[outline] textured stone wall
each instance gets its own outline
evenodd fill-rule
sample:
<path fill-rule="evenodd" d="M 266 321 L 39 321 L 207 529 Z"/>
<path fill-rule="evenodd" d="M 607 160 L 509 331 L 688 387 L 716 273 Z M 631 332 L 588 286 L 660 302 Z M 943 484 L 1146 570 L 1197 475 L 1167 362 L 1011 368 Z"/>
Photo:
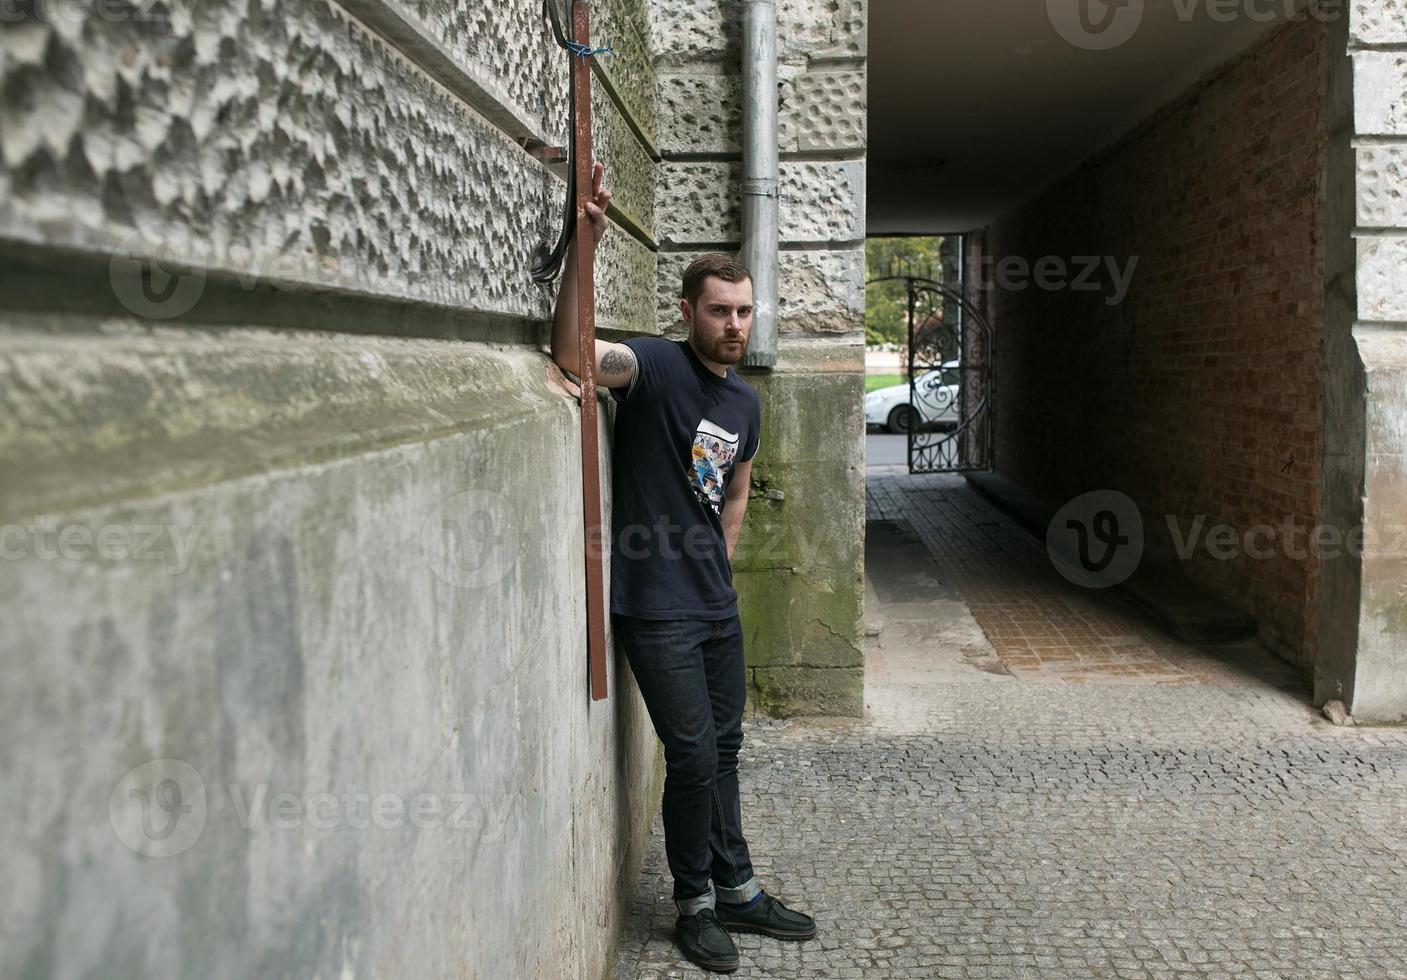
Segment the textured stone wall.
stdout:
<path fill-rule="evenodd" d="M 753 472 L 753 498 L 734 564 L 756 701 L 776 714 L 817 713 L 859 714 L 862 710 L 863 368 L 867 10 L 865 0 L 778 0 L 781 180 L 780 345 L 776 370 L 744 374 L 763 396 L 763 436 Z M 660 246 L 657 311 L 660 330 L 682 337 L 678 308 L 681 273 L 694 256 L 712 250 L 736 251 L 740 242 L 741 76 L 742 3 L 737 0 L 653 0 L 650 6 L 653 61 L 658 78 L 659 147 L 663 160 L 655 204 Z"/>
<path fill-rule="evenodd" d="M 27 21 L 6 36 L 4 157 L 7 163 L 0 205 L 0 230 L 8 239 L 107 254 L 117 250 L 191 257 L 211 272 L 446 305 L 464 311 L 545 319 L 552 295 L 522 276 L 534 248 L 554 235 L 561 186 L 499 129 L 328 1 L 300 0 L 289 4 L 202 4 L 194 21 L 157 5 L 151 15 L 165 20 L 133 32 L 90 18 L 64 30 Z M 647 319 L 653 257 L 629 236 L 616 236 L 614 261 L 603 262 L 605 325 L 626 329 Z M 620 159 L 606 159 L 629 188 L 654 165 L 622 146 Z M 539 71 L 565 70 L 538 31 Z M 525 35 L 509 45 L 515 50 L 533 43 Z M 293 76 L 289 64 L 307 65 Z"/>
<path fill-rule="evenodd" d="M 0 797 L 7 879 L 0 901 L 0 974 L 7 976 L 600 976 L 629 903 L 658 791 L 657 744 L 624 660 L 610 662 L 611 700 L 588 700 L 577 403 L 555 383 L 540 345 L 554 292 L 529 281 L 532 253 L 557 233 L 564 184 L 522 145 L 564 143 L 566 58 L 549 40 L 539 0 L 439 3 L 416 0 L 215 0 L 135 5 L 130 17 L 49 3 L 0 29 L 0 493 L 0 646 L 8 671 L 0 692 Z M 597 0 L 592 11 L 618 55 L 597 64 L 597 151 L 615 175 L 619 225 L 598 261 L 602 328 L 634 332 L 657 330 L 655 70 L 646 54 L 649 22 L 638 0 Z"/>
<path fill-rule="evenodd" d="M 1064 501 L 1094 489 L 1117 489 L 1134 499 L 1143 512 L 1147 555 L 1175 562 L 1183 573 L 1258 617 L 1263 641 L 1310 673 L 1317 648 L 1319 558 L 1307 545 L 1320 516 L 1324 450 L 1325 186 L 1329 26 L 1308 18 L 1281 29 L 1175 101 L 1127 138 L 988 230 L 980 266 L 997 332 L 997 469 L 1050 501 Z M 1020 289 L 1001 278 L 1002 263 L 1020 257 L 1033 269 L 1047 255 L 1073 268 L 1079 256 L 1105 257 L 1133 275 L 1126 296 L 1120 296 L 1106 263 L 1088 281 L 1095 289 L 1041 288 L 1031 276 Z M 1184 560 L 1175 549 L 1198 525 L 1203 532 L 1227 524 L 1240 542 L 1257 527 L 1274 529 L 1227 553 L 1198 544 Z"/>

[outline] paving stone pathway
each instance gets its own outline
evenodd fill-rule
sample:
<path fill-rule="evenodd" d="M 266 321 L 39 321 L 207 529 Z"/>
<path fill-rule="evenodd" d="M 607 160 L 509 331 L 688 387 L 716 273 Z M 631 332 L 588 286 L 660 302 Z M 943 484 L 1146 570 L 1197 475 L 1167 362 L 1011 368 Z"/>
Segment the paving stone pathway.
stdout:
<path fill-rule="evenodd" d="M 1201 651 L 1168 639 L 1113 597 L 1082 593 L 1052 572 L 1040 548 L 955 478 L 870 472 L 869 618 L 865 719 L 748 720 L 741 767 L 744 823 L 764 887 L 818 918 L 820 936 L 800 945 L 740 934 L 741 977 L 873 978 L 1066 977 L 1407 978 L 1407 730 L 1334 727 L 1312 708 L 1293 671 L 1253 647 Z M 674 911 L 658 819 L 615 974 L 619 978 L 703 976 L 672 945 Z"/>

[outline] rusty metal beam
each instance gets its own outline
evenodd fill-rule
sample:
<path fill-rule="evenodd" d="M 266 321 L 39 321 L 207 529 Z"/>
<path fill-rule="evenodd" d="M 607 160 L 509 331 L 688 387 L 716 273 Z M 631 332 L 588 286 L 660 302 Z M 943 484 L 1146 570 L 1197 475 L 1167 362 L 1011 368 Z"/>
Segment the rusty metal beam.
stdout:
<path fill-rule="evenodd" d="M 574 257 L 577 264 L 579 359 L 581 390 L 580 435 L 582 462 L 588 660 L 592 700 L 607 698 L 607 662 L 606 658 L 602 512 L 600 486 L 597 388 L 595 378 L 595 287 L 594 275 L 595 241 L 584 204 L 591 199 L 593 164 L 590 57 L 573 57 L 571 66 L 575 76 L 575 156 L 573 164 L 577 206 Z M 590 0 L 573 0 L 572 39 L 582 45 L 590 45 Z"/>

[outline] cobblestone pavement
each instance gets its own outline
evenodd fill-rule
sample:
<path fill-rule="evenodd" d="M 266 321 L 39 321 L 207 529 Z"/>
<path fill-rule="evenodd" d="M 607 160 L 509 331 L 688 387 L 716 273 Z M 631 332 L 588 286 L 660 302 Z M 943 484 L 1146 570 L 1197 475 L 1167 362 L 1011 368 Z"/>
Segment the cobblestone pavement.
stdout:
<path fill-rule="evenodd" d="M 1043 554 L 956 479 L 871 474 L 871 517 L 883 531 L 869 548 L 873 594 L 867 605 L 879 634 L 867 642 L 866 719 L 748 720 L 741 767 L 744 820 L 760 879 L 769 891 L 818 918 L 819 936 L 799 945 L 739 934 L 740 977 L 901 978 L 1106 977 L 1407 978 L 1407 730 L 1334 727 L 1310 707 L 1292 672 L 1251 648 L 1201 652 L 1167 640 L 1112 599 L 1072 594 L 1042 568 Z M 672 945 L 674 910 L 658 820 L 616 971 L 617 978 L 702 976 Z M 1076 658 L 1011 667 L 1003 637 L 984 637 L 1005 602 L 1024 603 L 1009 619 L 1025 633 L 1055 636 Z M 1124 650 L 1138 663 L 1156 655 L 1155 671 L 1120 671 Z"/>

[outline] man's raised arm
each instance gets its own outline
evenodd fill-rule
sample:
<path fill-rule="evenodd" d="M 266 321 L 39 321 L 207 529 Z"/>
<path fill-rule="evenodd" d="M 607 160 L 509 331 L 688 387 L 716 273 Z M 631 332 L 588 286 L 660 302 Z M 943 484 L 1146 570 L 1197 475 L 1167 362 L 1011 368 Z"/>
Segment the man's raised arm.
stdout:
<path fill-rule="evenodd" d="M 560 367 L 580 378 L 577 304 L 578 286 L 573 244 L 565 263 L 556 304 L 551 340 L 552 358 Z M 597 339 L 595 343 L 596 366 L 596 383 L 602 387 L 624 387 L 630 384 L 636 369 L 636 360 L 633 352 L 626 346 Z M 584 204 L 596 243 L 600 244 L 610 224 L 605 211 L 613 193 L 604 187 L 604 165 L 595 163 L 590 199 Z"/>

